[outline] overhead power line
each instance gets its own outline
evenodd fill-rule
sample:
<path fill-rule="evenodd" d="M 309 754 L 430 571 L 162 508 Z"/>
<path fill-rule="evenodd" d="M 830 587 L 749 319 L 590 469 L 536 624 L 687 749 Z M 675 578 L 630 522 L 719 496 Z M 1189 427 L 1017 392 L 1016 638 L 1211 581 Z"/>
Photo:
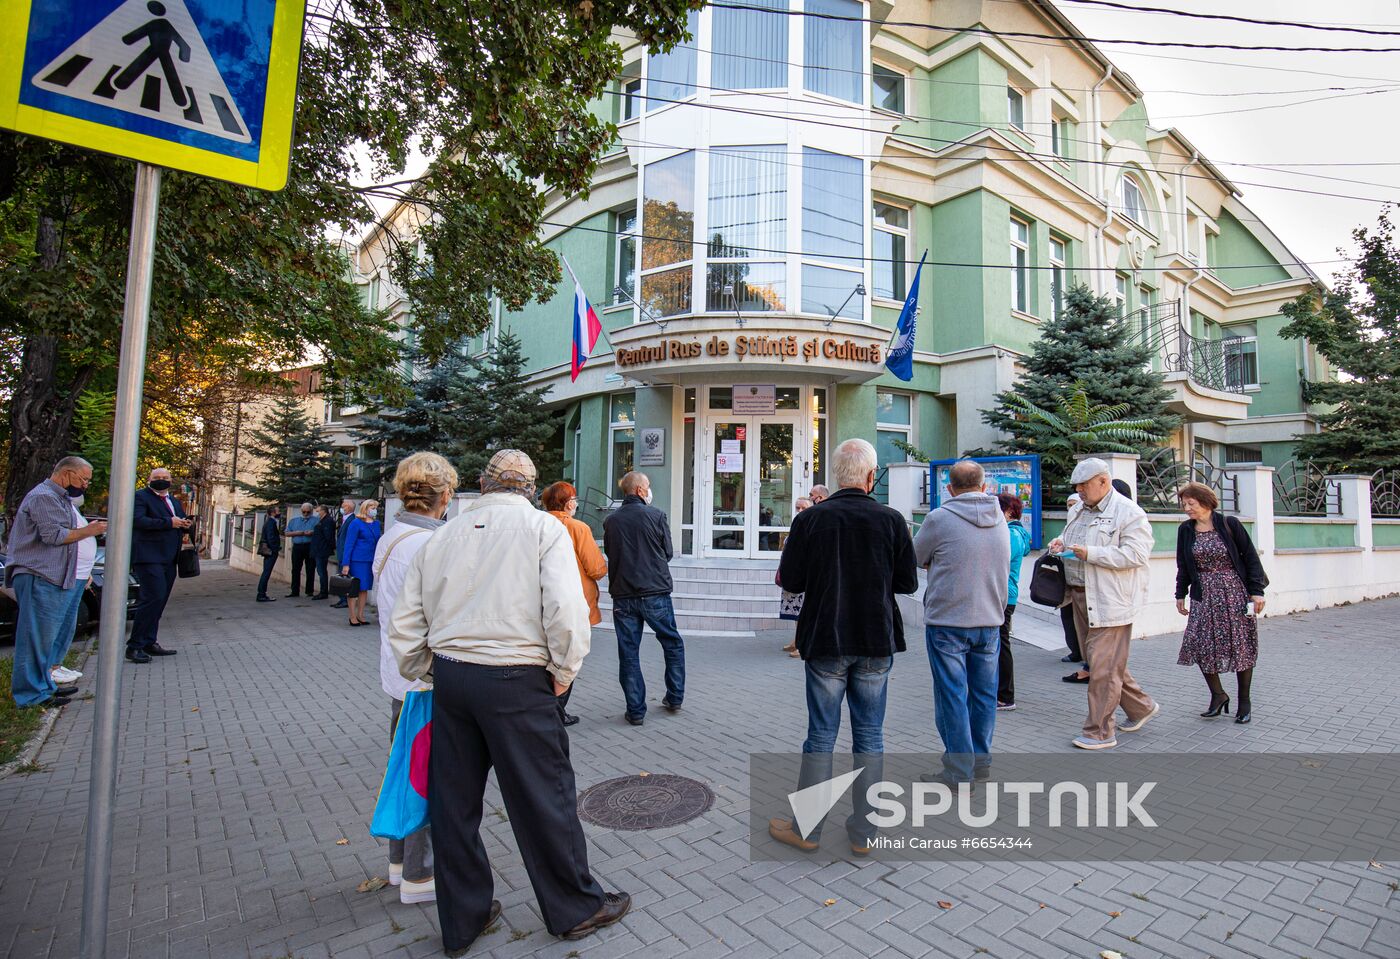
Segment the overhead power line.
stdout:
<path fill-rule="evenodd" d="M 1215 21 L 1224 21 L 1272 27 L 1300 28 L 1322 32 L 1335 32 L 1374 36 L 1400 37 L 1400 30 L 1379 30 L 1371 27 L 1325 24 L 1248 17 L 1228 14 L 1205 13 L 1153 6 L 1143 6 L 1109 0 L 1061 0 L 1076 5 L 1102 7 L 1137 13 L 1162 14 L 1185 18 Z M 1019 4 L 1023 0 L 1008 0 Z"/>

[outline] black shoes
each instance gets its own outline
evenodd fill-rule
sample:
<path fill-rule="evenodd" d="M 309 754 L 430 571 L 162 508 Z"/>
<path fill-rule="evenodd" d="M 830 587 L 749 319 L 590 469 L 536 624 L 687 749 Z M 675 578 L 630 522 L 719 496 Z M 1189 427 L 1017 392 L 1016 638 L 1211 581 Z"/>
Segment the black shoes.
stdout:
<path fill-rule="evenodd" d="M 145 652 L 151 656 L 170 656 L 177 655 L 179 651 L 171 650 L 166 650 L 157 643 L 145 648 Z"/>
<path fill-rule="evenodd" d="M 333 605 L 329 608 L 338 609 L 343 609 L 348 608 L 348 603 L 343 599 L 339 602 Z"/>
<path fill-rule="evenodd" d="M 274 598 L 265 595 L 261 595 L 257 597 L 256 601 L 260 603 L 275 602 Z"/>
<path fill-rule="evenodd" d="M 1063 677 L 1062 678 L 1064 682 L 1071 683 L 1086 683 L 1090 682 L 1088 674 L 1082 677 L 1078 674 L 1084 670 L 1076 670 L 1075 672 Z"/>
<path fill-rule="evenodd" d="M 1223 713 L 1228 715 L 1230 699 L 1227 695 L 1219 698 L 1212 697 L 1210 706 L 1207 710 L 1199 715 L 1203 718 L 1214 718 L 1219 716 Z"/>
<path fill-rule="evenodd" d="M 663 700 L 662 704 L 665 709 L 671 713 L 675 713 L 680 711 L 682 707 L 682 703 L 673 703 Z"/>
<path fill-rule="evenodd" d="M 34 708 L 45 709 L 57 708 L 68 705 L 72 700 L 66 696 L 55 695 L 39 703 L 35 704 Z"/>
<path fill-rule="evenodd" d="M 625 717 L 630 725 L 639 727 L 644 724 L 644 717 L 634 717 L 629 715 Z"/>
<path fill-rule="evenodd" d="M 630 895 L 625 893 L 606 893 L 602 905 L 595 914 L 560 937 L 566 940 L 574 940 L 581 939 L 601 929 L 618 922 L 630 909 L 631 901 Z"/>
<path fill-rule="evenodd" d="M 128 648 L 126 651 L 126 660 L 140 664 L 150 663 L 152 660 L 151 656 L 145 651 L 141 649 Z"/>
<path fill-rule="evenodd" d="M 296 592 L 291 593 L 287 594 L 285 598 L 299 598 L 300 594 Z"/>
<path fill-rule="evenodd" d="M 314 601 L 328 600 L 328 594 L 317 594 L 309 597 Z"/>
<path fill-rule="evenodd" d="M 576 725 L 580 720 L 579 716 L 565 713 L 563 716 L 562 723 L 565 727 Z"/>
<path fill-rule="evenodd" d="M 487 919 L 482 931 L 483 933 L 493 925 L 499 918 L 502 912 L 501 902 L 492 899 Z M 444 954 L 452 959 L 464 956 L 468 953 L 475 940 L 465 946 L 455 949 L 445 949 Z"/>
<path fill-rule="evenodd" d="M 55 698 L 70 698 L 77 694 L 79 688 L 76 684 L 65 685 L 57 686 L 53 695 Z"/>
<path fill-rule="evenodd" d="M 1246 700 L 1241 702 L 1237 709 L 1237 714 L 1235 720 L 1235 724 L 1250 724 L 1252 717 L 1251 703 Z"/>

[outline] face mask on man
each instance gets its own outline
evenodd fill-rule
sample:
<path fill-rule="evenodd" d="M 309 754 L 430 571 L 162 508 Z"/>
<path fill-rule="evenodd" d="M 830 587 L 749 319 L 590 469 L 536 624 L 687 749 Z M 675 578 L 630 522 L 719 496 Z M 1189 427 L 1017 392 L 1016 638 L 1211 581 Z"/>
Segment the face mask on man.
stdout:
<path fill-rule="evenodd" d="M 311 514 L 311 510 L 303 509 L 301 512 L 304 517 L 309 517 Z"/>
<path fill-rule="evenodd" d="M 85 488 L 75 486 L 70 484 L 65 487 L 65 491 L 70 498 L 81 500 L 85 493 Z"/>
<path fill-rule="evenodd" d="M 75 508 L 81 507 L 85 501 L 85 497 L 83 491 L 79 490 L 75 497 L 70 491 L 70 497 L 72 504 Z"/>
<path fill-rule="evenodd" d="M 154 479 L 156 480 L 151 480 L 149 484 L 150 488 L 158 492 L 163 492 L 169 489 L 172 485 L 170 480 L 160 479 Z"/>
<path fill-rule="evenodd" d="M 645 504 L 650 505 L 652 501 L 653 495 L 651 489 L 648 487 L 642 492 L 641 497 Z"/>

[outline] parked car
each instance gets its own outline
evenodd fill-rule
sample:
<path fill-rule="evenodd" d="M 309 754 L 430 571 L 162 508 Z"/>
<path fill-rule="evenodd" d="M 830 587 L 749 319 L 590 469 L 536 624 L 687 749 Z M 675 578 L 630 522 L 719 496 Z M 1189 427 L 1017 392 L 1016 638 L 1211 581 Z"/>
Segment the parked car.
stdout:
<path fill-rule="evenodd" d="M 77 629 L 79 633 L 91 632 L 96 629 L 100 619 L 102 590 L 105 582 L 105 548 L 99 545 L 94 567 L 79 608 Z M 14 644 L 17 617 L 17 603 L 12 589 L 0 587 L 0 644 Z M 135 576 L 129 573 L 127 590 L 126 619 L 133 618 L 139 591 L 139 583 Z M 0 556 L 0 583 L 3 579 L 7 557 Z"/>

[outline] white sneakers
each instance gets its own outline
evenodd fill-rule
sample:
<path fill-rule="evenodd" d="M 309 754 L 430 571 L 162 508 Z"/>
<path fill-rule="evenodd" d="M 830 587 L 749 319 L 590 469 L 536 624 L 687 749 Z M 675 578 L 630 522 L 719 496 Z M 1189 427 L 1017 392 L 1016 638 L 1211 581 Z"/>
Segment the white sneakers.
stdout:
<path fill-rule="evenodd" d="M 435 881 L 432 877 L 422 882 L 416 882 L 408 880 L 402 880 L 400 887 L 400 898 L 402 903 L 406 904 L 423 903 L 435 901 Z"/>
<path fill-rule="evenodd" d="M 1098 740 L 1090 738 L 1086 736 L 1078 736 L 1071 743 L 1078 748 L 1089 750 L 1107 749 L 1117 747 L 1116 739 L 1104 740 Z"/>
<path fill-rule="evenodd" d="M 1152 710 L 1146 715 L 1138 720 L 1120 724 L 1118 727 L 1119 731 L 1126 732 L 1135 732 L 1139 730 L 1150 720 L 1160 713 L 1160 705 L 1155 701 Z"/>
<path fill-rule="evenodd" d="M 402 863 L 390 863 L 388 881 L 391 886 L 397 887 L 401 885 L 403 868 Z"/>
<path fill-rule="evenodd" d="M 83 673 L 61 666 L 51 669 L 51 676 L 56 683 L 66 684 L 75 682 L 83 676 Z"/>

